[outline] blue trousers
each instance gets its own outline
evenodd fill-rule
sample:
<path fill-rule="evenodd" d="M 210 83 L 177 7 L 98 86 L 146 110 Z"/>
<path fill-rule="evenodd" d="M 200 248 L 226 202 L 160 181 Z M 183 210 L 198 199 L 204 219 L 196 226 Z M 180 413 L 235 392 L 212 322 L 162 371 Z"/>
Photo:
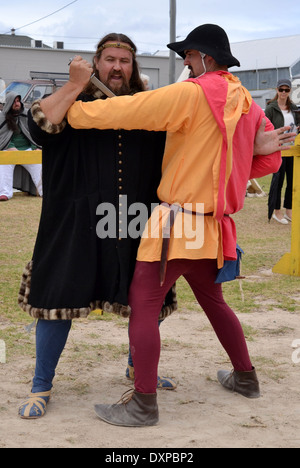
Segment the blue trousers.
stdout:
<path fill-rule="evenodd" d="M 72 321 L 64 320 L 51 321 L 43 320 L 39 320 L 36 329 L 36 364 L 35 375 L 33 381 L 32 393 L 36 393 L 50 391 L 52 387 L 52 382 L 55 375 L 55 371 L 60 357 L 66 344 L 70 329 L 71 329 Z"/>

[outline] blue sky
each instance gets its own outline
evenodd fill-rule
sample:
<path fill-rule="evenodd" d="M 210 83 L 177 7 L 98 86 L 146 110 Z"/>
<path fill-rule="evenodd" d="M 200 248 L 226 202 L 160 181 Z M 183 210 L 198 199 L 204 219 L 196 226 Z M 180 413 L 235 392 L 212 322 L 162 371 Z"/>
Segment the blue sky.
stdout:
<path fill-rule="evenodd" d="M 16 34 L 27 35 L 41 40 L 48 45 L 52 45 L 54 41 L 64 41 L 66 49 L 85 50 L 94 50 L 96 44 L 101 37 L 110 32 L 122 32 L 130 36 L 137 45 L 139 53 L 150 52 L 166 49 L 166 45 L 169 41 L 169 0 L 153 0 L 147 1 L 133 0 L 125 2 L 120 0 L 76 0 L 71 4 L 72 0 L 53 0 L 49 2 L 38 2 L 31 0 L 15 0 L 1 5 L 0 24 L 0 33 L 8 33 L 12 27 L 16 29 Z M 178 40 L 182 40 L 193 29 L 202 23 L 213 23 L 222 26 L 228 34 L 231 42 L 247 41 L 253 39 L 288 36 L 300 33 L 300 1 L 282 3 L 277 0 L 212 0 L 208 1 L 192 0 L 177 0 L 177 32 Z M 34 21 L 38 22 L 26 27 L 22 27 Z M 51 16 L 40 21 L 36 21 L 47 15 Z M 63 9 L 55 14 L 51 14 L 59 9 Z"/>

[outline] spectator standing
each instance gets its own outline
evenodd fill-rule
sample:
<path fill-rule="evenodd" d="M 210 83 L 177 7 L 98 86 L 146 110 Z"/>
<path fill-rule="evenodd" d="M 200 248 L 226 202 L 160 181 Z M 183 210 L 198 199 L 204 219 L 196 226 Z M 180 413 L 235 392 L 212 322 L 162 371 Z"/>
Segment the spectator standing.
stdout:
<path fill-rule="evenodd" d="M 272 181 L 272 183 L 275 187 L 276 194 L 273 218 L 275 220 L 279 223 L 285 225 L 292 221 L 292 204 L 293 178 L 294 157 L 283 157 L 281 166 L 278 173 L 274 174 Z M 286 125 L 291 126 L 299 124 L 299 118 L 296 112 L 298 109 L 296 105 L 291 101 L 290 96 L 292 85 L 290 79 L 280 79 L 277 84 L 277 91 L 276 95 L 268 104 L 265 111 L 266 115 L 277 129 Z M 285 178 L 287 183 L 283 205 L 286 211 L 284 215 L 281 210 L 282 198 L 282 191 Z"/>

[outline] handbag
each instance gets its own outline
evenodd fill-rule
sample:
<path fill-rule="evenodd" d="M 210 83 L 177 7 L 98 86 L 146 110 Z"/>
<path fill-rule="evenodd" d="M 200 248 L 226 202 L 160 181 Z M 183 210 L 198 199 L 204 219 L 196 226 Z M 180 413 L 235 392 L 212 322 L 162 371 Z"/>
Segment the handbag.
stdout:
<path fill-rule="evenodd" d="M 241 264 L 242 254 L 244 254 L 244 252 L 240 247 L 238 244 L 236 248 L 237 255 L 237 259 L 232 261 L 228 260 L 225 260 L 222 268 L 218 270 L 217 277 L 215 283 L 216 284 L 232 281 L 236 279 L 241 279 L 246 278 L 241 276 L 240 277 Z"/>

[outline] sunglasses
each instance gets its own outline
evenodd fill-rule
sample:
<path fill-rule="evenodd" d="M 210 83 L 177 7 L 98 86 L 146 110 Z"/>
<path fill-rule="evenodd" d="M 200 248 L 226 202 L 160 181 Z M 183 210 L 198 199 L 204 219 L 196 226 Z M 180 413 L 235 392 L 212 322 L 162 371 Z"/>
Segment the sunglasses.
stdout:
<path fill-rule="evenodd" d="M 290 91 L 290 89 L 279 88 L 278 91 L 278 92 L 282 93 L 283 92 L 289 93 Z"/>

